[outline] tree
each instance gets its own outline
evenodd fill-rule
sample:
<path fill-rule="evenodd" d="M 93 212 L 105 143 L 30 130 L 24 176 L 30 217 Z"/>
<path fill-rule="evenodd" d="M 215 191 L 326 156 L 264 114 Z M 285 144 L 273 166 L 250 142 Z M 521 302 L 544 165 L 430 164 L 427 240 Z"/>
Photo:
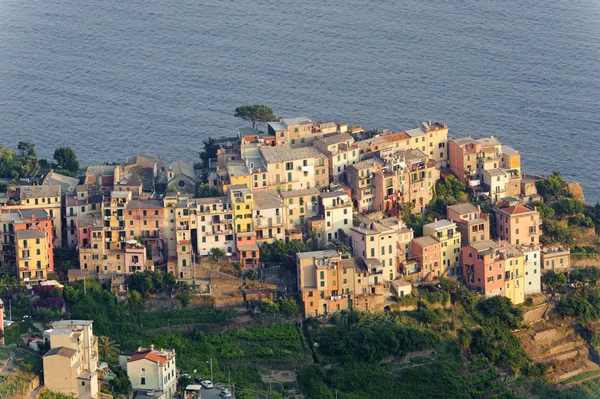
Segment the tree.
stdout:
<path fill-rule="evenodd" d="M 583 213 L 585 207 L 584 203 L 580 201 L 575 199 L 563 198 L 558 201 L 556 205 L 558 210 L 561 215 L 574 215 Z"/>
<path fill-rule="evenodd" d="M 555 213 L 554 209 L 546 205 L 546 204 L 542 202 L 538 202 L 536 203 L 535 204 L 535 208 L 539 213 L 541 218 L 544 219 L 552 218 L 553 217 Z"/>
<path fill-rule="evenodd" d="M 549 176 L 545 179 L 537 181 L 536 186 L 538 193 L 543 197 L 546 202 L 554 199 L 558 199 L 562 197 L 569 197 L 570 195 L 567 184 L 560 173 L 556 172 Z"/>
<path fill-rule="evenodd" d="M 542 283 L 550 287 L 552 291 L 552 296 L 555 296 L 556 289 L 560 286 L 567 283 L 566 277 L 564 273 L 557 273 L 553 271 L 549 271 L 549 272 L 542 275 Z"/>
<path fill-rule="evenodd" d="M 63 169 L 69 171 L 73 173 L 79 173 L 79 164 L 75 153 L 73 149 L 69 147 L 60 147 L 55 150 L 54 154 L 54 158 L 57 162 L 59 169 Z"/>
<path fill-rule="evenodd" d="M 225 256 L 225 252 L 219 248 L 215 247 L 216 248 L 212 248 L 210 251 L 215 258 L 221 258 Z"/>
<path fill-rule="evenodd" d="M 209 168 L 209 162 L 211 158 L 217 158 L 217 151 L 219 147 L 216 143 L 216 139 L 210 137 L 204 140 L 203 143 L 204 149 L 198 154 L 201 160 L 204 168 Z"/>
<path fill-rule="evenodd" d="M 248 105 L 237 107 L 235 111 L 234 117 L 238 117 L 248 121 L 252 121 L 254 129 L 257 123 L 263 123 L 277 120 L 277 119 L 272 109 L 264 105 L 255 104 L 253 105 Z"/>
<path fill-rule="evenodd" d="M 106 336 L 100 336 L 98 339 L 98 350 L 100 359 L 104 360 L 117 354 L 119 350 L 120 345 Z"/>
<path fill-rule="evenodd" d="M 18 143 L 18 147 L 17 147 L 23 157 L 35 157 L 36 155 L 34 148 L 35 145 L 31 143 L 22 141 Z"/>

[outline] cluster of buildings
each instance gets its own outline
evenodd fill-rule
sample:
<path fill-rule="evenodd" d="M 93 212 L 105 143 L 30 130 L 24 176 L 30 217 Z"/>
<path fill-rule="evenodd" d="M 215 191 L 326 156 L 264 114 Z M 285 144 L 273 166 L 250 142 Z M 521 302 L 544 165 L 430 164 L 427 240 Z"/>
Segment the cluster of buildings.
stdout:
<path fill-rule="evenodd" d="M 404 295 L 412 282 L 444 277 L 462 277 L 468 285 L 486 295 L 504 294 L 519 303 L 526 294 L 539 291 L 541 270 L 569 268 L 569 252 L 539 247 L 540 217 L 528 204 L 539 199 L 534 179 L 522 176 L 520 154 L 493 137 L 474 139 L 470 137 L 449 138 L 447 124 L 427 122 L 401 132 L 385 130 L 372 137 L 360 128 L 334 122 L 315 122 L 305 116 L 269 122 L 265 133 L 252 128 L 239 129 L 237 136 L 219 139 L 217 154 L 204 171 L 180 160 L 166 165 L 159 156 L 140 154 L 121 164 L 90 166 L 80 178 L 71 178 L 50 172 L 41 186 L 13 186 L 5 198 L 0 198 L 0 267 L 10 267 L 21 280 L 30 284 L 45 280 L 53 270 L 53 249 L 60 246 L 76 249 L 81 269 L 69 271 L 69 279 L 87 278 L 106 279 L 163 266 L 181 280 L 193 279 L 194 265 L 203 257 L 217 252 L 247 268 L 259 267 L 261 245 L 279 240 L 315 239 L 320 251 L 298 255 L 298 284 L 306 315 L 319 315 L 352 306 L 366 310 L 379 309 L 389 295 Z M 495 207 L 490 215 L 469 203 L 453 204 L 418 236 L 398 219 L 398 208 L 422 213 L 435 196 L 435 183 L 451 173 L 457 177 L 475 199 L 484 195 Z M 208 198 L 196 195 L 201 176 L 207 176 L 207 191 L 219 194 Z M 349 245 L 349 253 L 337 253 L 329 248 L 333 240 Z"/>
<path fill-rule="evenodd" d="M 49 349 L 43 356 L 43 375 L 45 387 L 51 391 L 83 399 L 104 399 L 112 397 L 99 391 L 102 385 L 108 385 L 108 381 L 116 376 L 108 368 L 107 364 L 99 359 L 98 337 L 93 334 L 93 322 L 88 320 L 64 320 L 52 322 L 52 327 L 44 332 L 43 340 Z M 176 397 L 177 384 L 176 355 L 175 350 L 155 349 L 153 345 L 149 348 L 139 348 L 136 352 L 119 355 L 119 367 L 127 373 L 136 398 L 170 399 Z"/>

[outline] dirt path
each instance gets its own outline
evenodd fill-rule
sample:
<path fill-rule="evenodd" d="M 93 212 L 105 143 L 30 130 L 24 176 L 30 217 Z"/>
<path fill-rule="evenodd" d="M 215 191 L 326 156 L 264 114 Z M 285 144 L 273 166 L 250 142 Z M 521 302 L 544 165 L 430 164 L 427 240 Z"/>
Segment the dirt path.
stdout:
<path fill-rule="evenodd" d="M 29 399 L 35 399 L 37 396 L 40 390 L 44 387 L 43 385 L 39 385 L 38 387 L 34 389 L 30 395 Z"/>

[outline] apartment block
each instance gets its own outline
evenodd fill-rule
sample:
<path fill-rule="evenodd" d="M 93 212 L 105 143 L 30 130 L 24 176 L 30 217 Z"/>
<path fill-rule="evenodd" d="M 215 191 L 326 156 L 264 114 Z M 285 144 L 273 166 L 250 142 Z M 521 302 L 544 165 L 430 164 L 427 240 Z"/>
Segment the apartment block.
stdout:
<path fill-rule="evenodd" d="M 499 295 L 508 297 L 515 305 L 524 302 L 525 288 L 525 263 L 523 253 L 515 247 L 503 241 L 495 241 L 489 240 L 474 243 L 463 248 L 462 256 L 463 266 L 463 276 L 468 286 L 489 297 Z"/>
<path fill-rule="evenodd" d="M 313 146 L 328 157 L 329 163 L 329 174 L 332 178 L 334 182 L 340 181 L 340 177 L 344 174 L 348 166 L 360 161 L 360 150 L 357 146 L 353 137 L 347 133 L 343 133 L 336 135 L 330 136 L 317 139 L 313 142 Z"/>
<path fill-rule="evenodd" d="M 197 241 L 196 245 L 200 255 L 208 255 L 210 250 L 214 248 L 218 248 L 224 252 L 233 254 L 235 250 L 234 223 L 234 214 L 229 196 L 222 197 L 200 198 L 194 199 L 195 206 L 197 213 L 196 219 L 197 233 Z"/>
<path fill-rule="evenodd" d="M 378 275 L 378 277 L 372 279 L 374 284 L 385 281 L 390 281 L 395 279 L 399 269 L 400 262 L 404 261 L 410 254 L 409 244 L 413 237 L 413 230 L 405 227 L 400 219 L 396 218 L 388 218 L 380 221 L 374 221 L 368 224 L 350 228 L 350 233 L 353 252 L 354 256 L 364 257 L 367 261 L 374 260 L 378 263 L 368 268 L 368 272 L 372 275 Z"/>
<path fill-rule="evenodd" d="M 490 239 L 490 229 L 489 216 L 481 211 L 480 207 L 469 203 L 462 203 L 453 205 L 447 207 L 447 218 L 455 223 L 457 229 L 461 234 L 462 245 L 468 245 L 475 242 L 482 241 Z"/>
<path fill-rule="evenodd" d="M 289 230 L 304 226 L 308 219 L 317 216 L 319 212 L 318 197 L 321 193 L 318 188 L 312 188 L 308 189 L 285 191 L 279 192 L 285 207 L 285 217 L 286 229 Z"/>
<path fill-rule="evenodd" d="M 133 388 L 135 397 L 150 397 L 158 399 L 171 399 L 176 397 L 177 389 L 177 381 L 176 354 L 174 349 L 155 349 L 153 344 L 150 348 L 140 348 L 134 353 L 127 355 L 121 355 L 119 361 L 122 368 L 126 368 L 127 374 Z"/>
<path fill-rule="evenodd" d="M 441 274 L 446 275 L 454 276 L 463 274 L 461 269 L 460 271 L 461 247 L 462 249 L 461 234 L 455 223 L 447 220 L 440 220 L 433 223 L 430 223 L 423 226 L 423 234 L 428 235 L 437 240 L 440 244 Z"/>
<path fill-rule="evenodd" d="M 520 154 L 510 147 L 503 145 L 492 136 L 487 138 L 474 139 L 470 136 L 449 141 L 450 163 L 451 170 L 459 179 L 469 186 L 481 186 L 494 202 L 499 201 L 506 197 L 519 195 L 521 191 L 520 183 L 521 177 Z"/>
<path fill-rule="evenodd" d="M 72 396 L 81 399 L 99 398 L 97 367 L 98 363 L 98 346 L 97 337 L 93 335 L 92 321 L 82 320 L 63 320 L 52 323 L 52 328 L 44 332 L 44 340 L 50 344 L 50 350 L 44 355 L 43 360 L 44 386 L 51 391 Z"/>
<path fill-rule="evenodd" d="M 433 161 L 429 160 L 421 150 L 413 149 L 409 150 L 392 151 L 388 150 L 376 152 L 385 163 L 382 169 L 374 174 L 373 179 L 375 195 L 374 200 L 374 209 L 379 210 L 386 210 L 399 204 L 410 203 L 414 205 L 414 212 L 423 212 L 426 206 L 433 198 L 433 188 L 440 177 L 440 172 Z"/>
<path fill-rule="evenodd" d="M 4 204 L 0 210 L 3 213 L 24 210 L 42 210 L 46 212 L 52 220 L 53 232 L 53 246 L 57 247 L 62 245 L 62 231 L 63 227 L 62 218 L 62 204 L 61 187 L 58 185 L 41 185 L 37 186 L 17 186 L 13 192 L 9 192 L 9 195 L 14 202 L 14 205 Z"/>
<path fill-rule="evenodd" d="M 498 236 L 501 240 L 505 240 L 514 245 L 539 245 L 539 239 L 541 232 L 541 223 L 538 211 L 526 205 L 512 205 L 506 202 L 502 202 L 494 209 L 496 220 L 496 228 Z"/>
<path fill-rule="evenodd" d="M 324 122 L 316 123 L 306 117 L 296 117 L 294 118 L 282 118 L 277 122 L 268 122 L 268 130 L 269 134 L 275 137 L 277 145 L 288 145 L 295 148 L 296 147 L 310 146 L 315 139 L 327 135 L 338 133 L 345 133 L 349 125 L 332 122 Z"/>
<path fill-rule="evenodd" d="M 448 166 L 448 125 L 437 122 L 432 123 L 431 122 L 422 122 L 418 128 L 404 131 L 410 138 L 409 144 L 412 149 L 417 149 L 423 152 L 427 156 L 428 160 L 432 161 L 438 169 Z"/>
<path fill-rule="evenodd" d="M 54 271 L 53 244 L 53 230 L 52 219 L 43 209 L 14 211 L 0 214 L 0 242 L 1 248 L 0 267 L 6 267 L 22 282 L 33 285 L 47 279 L 47 274 Z"/>
<path fill-rule="evenodd" d="M 38 283 L 46 280 L 49 273 L 53 272 L 54 268 L 52 253 L 51 235 L 47 236 L 48 232 L 41 229 L 27 229 L 25 230 L 17 230 L 15 233 L 15 239 L 17 275 L 19 280 L 28 284 Z"/>
<path fill-rule="evenodd" d="M 342 310 L 353 308 L 354 293 L 367 293 L 368 282 L 367 271 L 359 268 L 358 263 L 352 259 L 342 259 L 341 255 L 335 251 L 327 250 L 302 253 L 297 254 L 297 266 L 298 286 L 302 302 L 302 309 L 305 317 L 314 317 Z"/>
<path fill-rule="evenodd" d="M 345 236 L 350 236 L 350 230 L 353 225 L 353 204 L 348 194 L 343 191 L 333 191 L 329 192 L 324 192 L 319 194 L 319 210 L 324 219 L 324 233 L 328 240 L 336 240 L 341 239 L 340 232 L 341 230 Z"/>
<path fill-rule="evenodd" d="M 254 193 L 246 186 L 230 186 L 229 191 L 230 201 L 232 205 L 233 209 L 237 254 L 243 267 L 258 267 L 259 251 L 256 238 L 257 234 L 255 230 L 253 214 L 254 202 Z"/>
<path fill-rule="evenodd" d="M 91 215 L 97 217 L 101 217 L 102 213 L 102 206 L 103 198 L 102 194 L 94 194 L 90 195 L 87 188 L 83 185 L 79 185 L 71 192 L 66 193 L 65 198 L 65 221 L 66 243 L 69 248 L 76 248 L 78 242 L 77 231 L 77 219 Z"/>
<path fill-rule="evenodd" d="M 521 249 L 523 253 L 525 264 L 525 275 L 524 280 L 525 286 L 524 295 L 536 294 L 541 292 L 541 280 L 542 264 L 540 247 L 536 246 L 523 246 Z"/>
<path fill-rule="evenodd" d="M 329 176 L 329 162 L 328 157 L 314 147 L 293 148 L 286 146 L 281 146 L 271 147 L 267 146 L 260 148 L 263 161 L 268 172 L 268 186 L 279 191 L 286 191 L 324 187 L 328 185 L 330 181 Z"/>
<path fill-rule="evenodd" d="M 375 174 L 381 172 L 385 164 L 380 158 L 373 158 L 358 162 L 352 165 L 348 166 L 346 179 L 347 183 L 352 189 L 352 197 L 354 205 L 358 212 L 369 211 L 376 210 L 375 205 L 375 184 L 374 180 Z"/>
<path fill-rule="evenodd" d="M 283 200 L 276 190 L 260 190 L 253 193 L 254 197 L 253 216 L 254 226 L 256 233 L 256 240 L 258 244 L 266 243 L 270 243 L 276 240 L 285 240 L 285 230 L 286 226 L 285 219 L 285 212 L 286 208 Z"/>
<path fill-rule="evenodd" d="M 432 280 L 433 278 L 442 276 L 443 271 L 441 253 L 440 242 L 432 236 L 427 235 L 425 236 L 413 239 L 412 244 L 412 252 L 413 258 L 417 261 L 421 268 L 421 275 L 426 280 Z"/>

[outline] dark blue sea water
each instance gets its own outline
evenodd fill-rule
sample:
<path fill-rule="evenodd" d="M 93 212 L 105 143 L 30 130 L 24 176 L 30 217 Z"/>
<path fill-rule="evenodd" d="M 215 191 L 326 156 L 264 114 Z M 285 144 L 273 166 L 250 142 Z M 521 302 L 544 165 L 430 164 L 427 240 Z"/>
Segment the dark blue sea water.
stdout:
<path fill-rule="evenodd" d="M 600 173 L 597 166 L 600 150 L 600 3 L 596 0 L 515 0 L 508 2 L 494 0 L 314 1 L 256 1 L 126 0 L 118 1 L 0 0 L 0 142 L 14 147 L 19 140 L 34 141 L 41 156 L 50 157 L 55 147 L 65 144 L 74 147 L 82 163 L 121 160 L 139 150 L 162 154 L 168 161 L 178 158 L 194 161 L 205 137 L 231 135 L 245 123 L 232 117 L 234 107 L 248 103 L 268 103 L 280 116 L 306 115 L 316 120 L 338 120 L 373 128 L 407 129 L 416 121 L 433 119 L 449 123 L 452 137 L 494 135 L 522 152 L 525 172 L 546 173 L 556 170 L 583 184 L 588 201 L 600 201 Z"/>

